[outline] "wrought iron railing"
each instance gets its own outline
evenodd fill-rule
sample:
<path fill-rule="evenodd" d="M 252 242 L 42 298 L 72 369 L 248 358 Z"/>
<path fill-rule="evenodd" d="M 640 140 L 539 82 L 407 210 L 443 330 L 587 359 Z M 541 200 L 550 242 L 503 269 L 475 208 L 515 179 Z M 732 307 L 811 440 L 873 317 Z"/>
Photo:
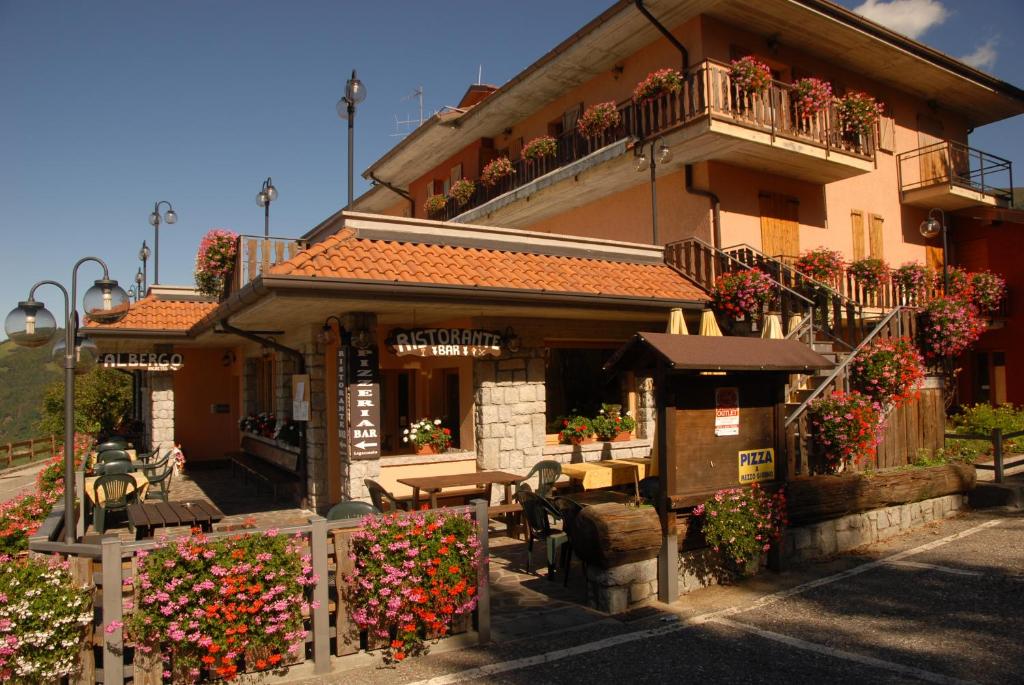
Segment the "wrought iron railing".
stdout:
<path fill-rule="evenodd" d="M 991 195 L 1008 204 L 1012 204 L 1012 191 L 1013 185 L 1012 162 L 954 141 L 940 141 L 933 144 L 902 153 L 897 156 L 900 189 L 904 193 L 918 189 L 941 185 L 955 186 Z"/>

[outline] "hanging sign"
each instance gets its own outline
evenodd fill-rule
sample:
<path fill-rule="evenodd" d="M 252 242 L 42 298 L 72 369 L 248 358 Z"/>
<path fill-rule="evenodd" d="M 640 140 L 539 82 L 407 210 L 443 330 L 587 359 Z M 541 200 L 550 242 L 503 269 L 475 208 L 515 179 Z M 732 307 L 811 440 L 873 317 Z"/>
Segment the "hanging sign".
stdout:
<path fill-rule="evenodd" d="M 503 336 L 500 332 L 477 329 L 447 328 L 419 328 L 415 329 L 394 329 L 387 338 L 388 348 L 397 356 L 442 357 L 468 357 L 501 356 Z"/>
<path fill-rule="evenodd" d="M 374 459 L 380 457 L 380 427 L 381 421 L 379 364 L 378 351 L 376 345 L 365 349 L 351 349 L 350 354 L 348 424 L 347 443 L 351 459 Z"/>
<path fill-rule="evenodd" d="M 774 450 L 770 447 L 760 449 L 738 451 L 738 480 L 740 484 L 748 484 L 756 482 L 775 480 L 775 467 Z"/>
<path fill-rule="evenodd" d="M 177 371 L 184 367 L 183 355 L 179 353 L 123 353 L 105 353 L 100 355 L 99 360 L 100 365 L 105 368 L 114 368 L 132 370 L 165 371 Z"/>
<path fill-rule="evenodd" d="M 349 376 L 348 359 L 351 348 L 343 341 L 338 344 L 336 359 L 337 363 L 337 417 L 339 454 L 343 463 L 348 461 L 347 441 L 348 437 L 348 380 Z"/>
<path fill-rule="evenodd" d="M 714 432 L 716 436 L 735 436 L 739 435 L 740 416 L 739 411 L 738 388 L 734 387 L 720 387 L 715 389 L 715 419 Z"/>

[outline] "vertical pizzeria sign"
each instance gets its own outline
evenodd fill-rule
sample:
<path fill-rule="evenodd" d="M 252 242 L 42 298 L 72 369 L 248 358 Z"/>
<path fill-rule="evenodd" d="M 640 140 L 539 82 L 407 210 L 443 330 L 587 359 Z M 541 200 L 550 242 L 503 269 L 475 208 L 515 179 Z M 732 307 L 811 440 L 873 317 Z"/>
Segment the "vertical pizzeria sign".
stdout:
<path fill-rule="evenodd" d="M 377 346 L 372 346 L 365 349 L 352 349 L 349 354 L 348 403 L 348 431 L 346 437 L 350 459 L 374 459 L 380 457 L 380 425 L 381 421 L 380 400 L 379 356 Z"/>

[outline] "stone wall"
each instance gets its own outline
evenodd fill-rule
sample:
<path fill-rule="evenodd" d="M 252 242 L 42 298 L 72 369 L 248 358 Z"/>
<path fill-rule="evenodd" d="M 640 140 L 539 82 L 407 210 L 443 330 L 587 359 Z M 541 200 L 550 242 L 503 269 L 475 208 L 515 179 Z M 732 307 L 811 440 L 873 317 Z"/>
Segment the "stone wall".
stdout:
<path fill-rule="evenodd" d="M 175 437 L 174 381 L 173 372 L 150 372 L 149 395 L 149 406 L 151 421 L 151 449 L 168 449 L 173 445 Z"/>
<path fill-rule="evenodd" d="M 310 405 L 310 415 L 305 427 L 305 440 L 307 472 L 307 506 L 314 510 L 324 510 L 330 505 L 326 450 L 327 434 L 325 362 L 325 345 L 314 338 L 299 348 L 304 354 L 305 370 L 309 377 Z M 291 416 L 291 381 L 289 368 L 295 368 L 295 360 L 289 357 L 286 365 L 280 367 L 286 370 L 285 383 L 287 387 L 287 416 Z"/>
<path fill-rule="evenodd" d="M 500 360 L 478 360 L 474 362 L 474 397 L 476 416 L 477 451 L 481 468 L 485 470 L 504 470 L 516 473 L 524 473 L 543 457 L 546 422 L 545 366 L 542 349 L 532 348 L 508 355 Z"/>

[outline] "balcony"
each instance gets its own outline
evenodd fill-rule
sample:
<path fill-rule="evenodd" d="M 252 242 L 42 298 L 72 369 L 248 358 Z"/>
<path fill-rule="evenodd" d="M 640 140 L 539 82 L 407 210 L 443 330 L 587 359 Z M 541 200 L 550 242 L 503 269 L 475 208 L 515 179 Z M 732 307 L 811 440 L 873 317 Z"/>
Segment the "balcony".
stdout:
<path fill-rule="evenodd" d="M 1008 207 L 1012 204 L 1012 162 L 952 141 L 941 141 L 898 155 L 899 181 L 903 203 L 926 208 L 939 208 L 950 211 L 979 206 Z"/>
<path fill-rule="evenodd" d="M 301 250 L 308 246 L 306 241 L 299 239 L 250 235 L 239 235 L 234 266 L 225 279 L 225 291 L 222 299 L 226 299 L 272 267 L 293 257 Z"/>
<path fill-rule="evenodd" d="M 875 136 L 844 133 L 838 125 L 838 114 L 831 108 L 807 119 L 799 116 L 795 110 L 792 86 L 774 81 L 765 93 L 753 96 L 742 93 L 732 83 L 729 65 L 709 60 L 694 66 L 686 75 L 682 92 L 641 102 L 627 101 L 617 104 L 622 123 L 596 138 L 586 139 L 575 130 L 565 131 L 557 140 L 557 153 L 541 160 L 513 160 L 514 173 L 492 188 L 479 184 L 473 197 L 460 206 L 449 200 L 445 208 L 428 218 L 468 222 L 499 221 L 508 226 L 516 226 L 576 207 L 608 194 L 643 182 L 627 153 L 632 141 L 660 137 L 673 148 L 674 160 L 665 171 L 702 161 L 715 160 L 817 183 L 828 183 L 874 170 Z M 526 208 L 520 201 L 549 188 L 558 196 Z M 600 173 L 591 171 L 601 165 Z"/>

